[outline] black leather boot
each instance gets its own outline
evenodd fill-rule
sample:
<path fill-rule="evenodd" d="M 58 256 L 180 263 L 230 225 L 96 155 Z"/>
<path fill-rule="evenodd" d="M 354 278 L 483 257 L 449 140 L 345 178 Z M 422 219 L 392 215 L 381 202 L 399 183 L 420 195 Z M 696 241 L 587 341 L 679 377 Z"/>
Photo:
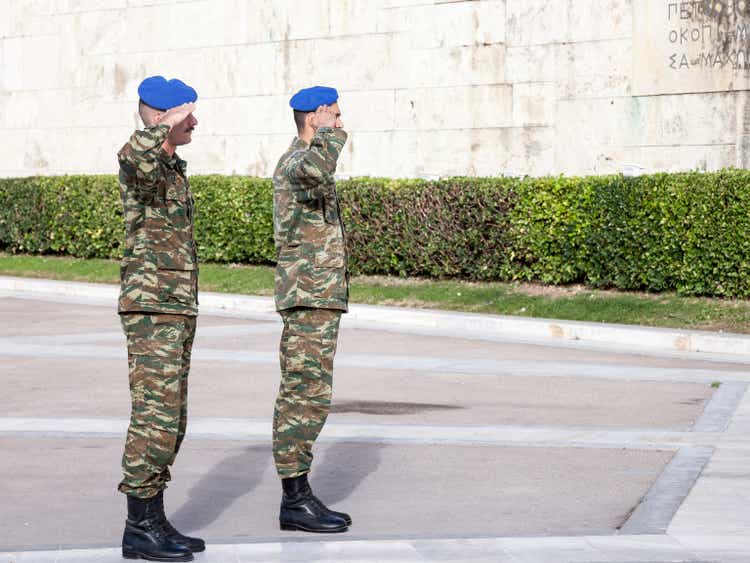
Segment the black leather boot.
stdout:
<path fill-rule="evenodd" d="M 283 494 L 280 510 L 280 526 L 282 530 L 299 530 L 320 533 L 333 533 L 346 531 L 351 520 L 345 513 L 337 513 L 328 509 L 318 498 L 314 496 L 308 482 L 306 474 L 294 478 L 282 479 Z"/>
<path fill-rule="evenodd" d="M 142 499 L 128 495 L 127 497 L 128 515 L 125 526 L 122 543 L 122 554 L 125 559 L 143 559 L 151 561 L 184 562 L 193 560 L 192 552 L 186 547 L 175 542 L 170 539 L 162 521 L 156 498 Z"/>
<path fill-rule="evenodd" d="M 191 552 L 204 552 L 206 548 L 204 539 L 186 536 L 177 531 L 168 520 L 165 513 L 163 499 L 163 489 L 153 498 L 157 505 L 157 509 L 168 538 L 174 542 L 184 546 L 191 550 Z"/>

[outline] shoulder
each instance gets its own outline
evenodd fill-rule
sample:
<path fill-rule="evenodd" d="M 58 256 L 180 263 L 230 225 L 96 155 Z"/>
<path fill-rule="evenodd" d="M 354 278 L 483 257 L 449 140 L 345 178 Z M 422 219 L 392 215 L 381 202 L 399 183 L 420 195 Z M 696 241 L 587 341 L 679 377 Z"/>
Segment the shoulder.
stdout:
<path fill-rule="evenodd" d="M 283 175 L 286 170 L 299 158 L 304 151 L 304 149 L 289 148 L 279 159 L 276 167 L 274 176 L 279 175 Z"/>
<path fill-rule="evenodd" d="M 118 159 L 122 160 L 129 157 L 132 157 L 134 150 L 131 143 L 128 141 L 121 147 L 117 153 Z"/>
<path fill-rule="evenodd" d="M 118 154 L 124 154 L 132 156 L 158 151 L 161 147 L 169 131 L 169 126 L 161 124 L 143 129 L 134 131 L 129 139 Z"/>

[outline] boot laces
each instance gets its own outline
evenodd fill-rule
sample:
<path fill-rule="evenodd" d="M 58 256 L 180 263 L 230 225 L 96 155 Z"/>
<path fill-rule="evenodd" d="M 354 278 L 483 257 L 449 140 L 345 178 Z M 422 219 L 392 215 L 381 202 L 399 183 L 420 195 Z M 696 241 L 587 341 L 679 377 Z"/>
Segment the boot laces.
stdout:
<path fill-rule="evenodd" d="M 155 502 L 158 516 L 160 520 L 161 527 L 166 536 L 182 536 L 167 519 L 164 508 L 163 497 L 161 497 Z"/>

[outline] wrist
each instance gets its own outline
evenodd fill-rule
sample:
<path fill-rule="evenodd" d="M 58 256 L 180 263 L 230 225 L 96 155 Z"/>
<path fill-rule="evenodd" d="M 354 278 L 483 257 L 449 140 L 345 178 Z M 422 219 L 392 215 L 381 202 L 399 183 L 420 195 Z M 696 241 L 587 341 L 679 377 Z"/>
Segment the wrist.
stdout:
<path fill-rule="evenodd" d="M 146 128 L 155 132 L 167 134 L 171 131 L 172 126 L 166 123 L 161 123 L 161 122 L 154 125 L 150 126 Z"/>
<path fill-rule="evenodd" d="M 157 127 L 161 127 L 166 128 L 167 131 L 171 131 L 175 124 L 172 123 L 168 121 L 163 121 L 158 124 L 157 123 Z"/>

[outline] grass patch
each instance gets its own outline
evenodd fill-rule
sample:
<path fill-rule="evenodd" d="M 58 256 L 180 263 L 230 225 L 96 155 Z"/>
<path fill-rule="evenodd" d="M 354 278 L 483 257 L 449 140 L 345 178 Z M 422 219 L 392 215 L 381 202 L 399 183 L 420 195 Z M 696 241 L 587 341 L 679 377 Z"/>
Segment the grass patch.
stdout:
<path fill-rule="evenodd" d="M 591 290 L 581 286 L 554 287 L 528 284 L 498 283 L 474 283 L 364 276 L 352 279 L 351 296 L 353 302 L 371 304 L 443 309 L 459 311 L 560 319 L 750 333 L 750 301 L 687 297 L 669 293 L 653 294 Z M 115 260 L 93 259 L 89 260 L 61 257 L 0 254 L 0 274 L 17 276 L 103 283 L 119 283 L 119 263 Z M 273 295 L 273 267 L 217 264 L 201 264 L 200 284 L 201 290 L 243 294 Z"/>

